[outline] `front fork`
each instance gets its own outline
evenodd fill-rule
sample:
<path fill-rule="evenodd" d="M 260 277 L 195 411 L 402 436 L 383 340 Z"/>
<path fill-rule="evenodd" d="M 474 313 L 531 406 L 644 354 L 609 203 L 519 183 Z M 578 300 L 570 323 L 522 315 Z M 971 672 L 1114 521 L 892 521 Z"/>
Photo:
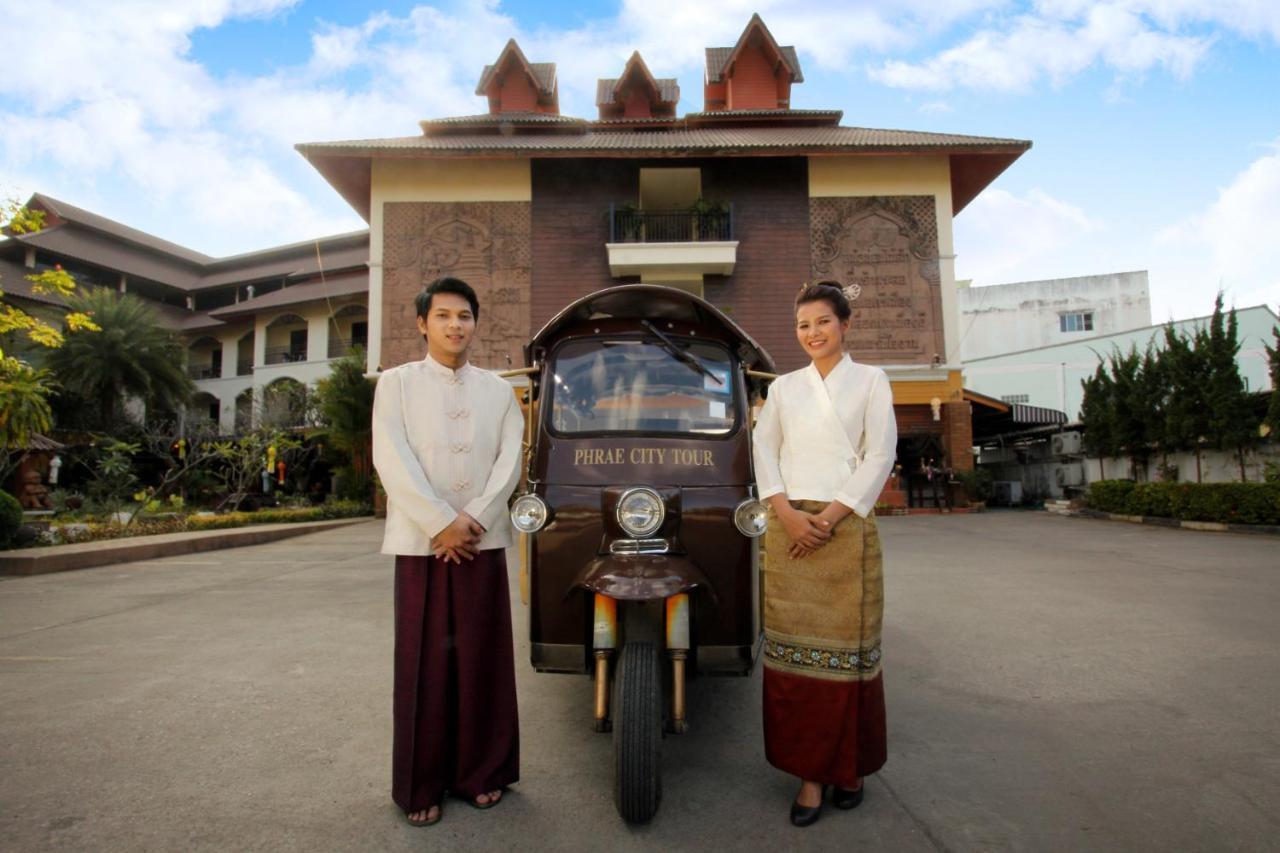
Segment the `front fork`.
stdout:
<path fill-rule="evenodd" d="M 685 689 L 686 667 L 690 646 L 690 601 L 687 593 L 679 593 L 666 599 L 664 611 L 665 645 L 671 664 L 671 698 L 670 718 L 672 732 L 683 733 L 687 730 Z M 609 731 L 611 727 L 609 716 L 609 664 L 618 644 L 618 623 L 617 600 L 600 594 L 594 594 L 593 643 L 595 662 L 595 730 L 599 732 Z"/>

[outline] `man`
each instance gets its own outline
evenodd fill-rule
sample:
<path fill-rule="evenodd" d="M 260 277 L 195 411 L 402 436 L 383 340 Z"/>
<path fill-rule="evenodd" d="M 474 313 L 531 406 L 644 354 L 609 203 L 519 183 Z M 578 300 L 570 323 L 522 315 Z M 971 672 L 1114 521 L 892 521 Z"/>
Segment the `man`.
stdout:
<path fill-rule="evenodd" d="M 427 358 L 384 371 L 378 380 L 373 413 L 373 459 L 389 501 L 382 553 L 395 555 L 395 645 L 392 797 L 412 825 L 432 825 L 442 818 L 442 797 L 448 792 L 480 809 L 498 804 L 504 788 L 518 780 L 518 728 L 508 583 L 504 550 L 513 539 L 506 504 L 517 481 L 522 453 L 523 419 L 509 383 L 468 363 L 467 355 L 479 318 L 478 298 L 467 283 L 446 276 L 431 283 L 416 298 L 417 326 L 427 342 Z"/>

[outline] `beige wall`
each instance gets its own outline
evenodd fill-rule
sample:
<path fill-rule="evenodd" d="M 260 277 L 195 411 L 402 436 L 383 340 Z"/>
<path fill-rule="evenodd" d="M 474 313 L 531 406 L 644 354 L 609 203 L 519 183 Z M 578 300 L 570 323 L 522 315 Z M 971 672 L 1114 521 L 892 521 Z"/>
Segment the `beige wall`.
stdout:
<path fill-rule="evenodd" d="M 380 362 L 383 333 L 383 282 L 384 204 L 388 202 L 479 202 L 506 201 L 529 202 L 532 197 L 531 164 L 529 160 L 389 160 L 376 160 L 372 162 L 368 318 L 369 325 L 368 372 L 375 372 Z"/>
<path fill-rule="evenodd" d="M 946 360 L 948 366 L 960 367 L 959 324 L 954 268 L 955 258 L 949 157 L 945 155 L 930 156 L 838 156 L 809 158 L 810 197 L 843 197 L 931 195 L 935 197 L 939 254 L 939 266 Z"/>

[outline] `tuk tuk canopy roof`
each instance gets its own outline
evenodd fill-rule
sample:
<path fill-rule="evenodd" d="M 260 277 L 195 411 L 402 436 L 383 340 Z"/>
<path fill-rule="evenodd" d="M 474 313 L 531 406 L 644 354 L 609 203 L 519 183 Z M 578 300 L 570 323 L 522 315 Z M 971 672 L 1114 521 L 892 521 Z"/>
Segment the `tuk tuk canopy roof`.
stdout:
<path fill-rule="evenodd" d="M 550 347 L 560 335 L 575 326 L 602 319 L 673 322 L 706 327 L 720 333 L 730 341 L 735 354 L 746 369 L 768 372 L 776 371 L 771 357 L 758 343 L 730 318 L 702 298 L 680 289 L 658 285 L 631 284 L 614 286 L 592 293 L 577 300 L 564 309 L 535 334 L 525 350 L 527 364 L 532 367 L 535 350 Z"/>

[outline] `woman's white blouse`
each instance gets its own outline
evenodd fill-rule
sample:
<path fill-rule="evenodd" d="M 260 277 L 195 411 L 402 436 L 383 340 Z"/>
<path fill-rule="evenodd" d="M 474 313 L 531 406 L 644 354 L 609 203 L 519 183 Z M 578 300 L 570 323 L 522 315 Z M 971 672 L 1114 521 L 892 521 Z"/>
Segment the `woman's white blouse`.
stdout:
<path fill-rule="evenodd" d="M 760 500 L 784 492 L 789 500 L 838 501 L 864 518 L 870 514 L 895 462 L 897 435 L 890 382 L 882 368 L 856 363 L 846 354 L 824 379 L 812 364 L 774 379 L 753 432 L 755 471 Z"/>
<path fill-rule="evenodd" d="M 507 502 L 518 481 L 522 455 L 523 417 L 510 384 L 493 373 L 467 364 L 455 371 L 429 357 L 382 372 L 376 387 L 373 414 L 373 461 L 389 500 L 382 554 L 427 555 L 433 553 L 431 541 L 464 510 L 486 529 L 479 542 L 480 550 L 507 547 L 513 540 Z"/>

